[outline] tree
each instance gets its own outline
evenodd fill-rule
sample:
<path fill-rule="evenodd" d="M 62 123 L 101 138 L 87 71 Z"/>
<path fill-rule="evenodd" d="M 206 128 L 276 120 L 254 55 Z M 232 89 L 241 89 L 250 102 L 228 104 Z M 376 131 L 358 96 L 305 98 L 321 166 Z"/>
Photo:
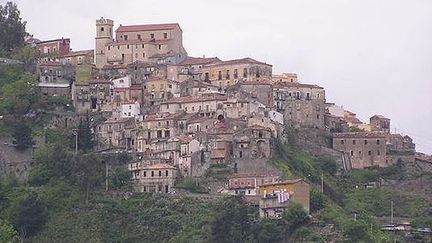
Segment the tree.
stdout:
<path fill-rule="evenodd" d="M 310 202 L 311 210 L 312 212 L 316 212 L 321 209 L 324 208 L 324 198 L 322 193 L 315 189 L 312 189 L 310 195 Z"/>
<path fill-rule="evenodd" d="M 109 178 L 111 178 L 111 185 L 114 187 L 112 188 L 119 189 L 130 190 L 131 188 L 131 177 L 130 173 L 126 167 L 124 166 L 119 166 L 113 170 L 113 175 Z"/>
<path fill-rule="evenodd" d="M 330 158 L 321 158 L 319 162 L 320 164 L 321 169 L 326 172 L 333 176 L 334 175 L 336 174 L 337 170 L 337 163 L 334 159 Z"/>
<path fill-rule="evenodd" d="M 33 193 L 30 193 L 25 195 L 21 198 L 15 202 L 15 204 L 11 206 L 10 220 L 13 224 L 19 231 L 21 237 L 26 238 L 35 235 L 38 231 L 42 229 L 46 221 L 47 217 L 47 212 L 45 204 L 38 199 L 37 195 Z"/>
<path fill-rule="evenodd" d="M 80 123 L 78 127 L 78 147 L 85 152 L 90 151 L 93 147 L 94 144 L 93 137 L 91 130 L 89 117 L 88 114 L 85 121 Z"/>
<path fill-rule="evenodd" d="M 295 202 L 290 202 L 287 208 L 284 210 L 283 215 L 283 219 L 285 219 L 292 227 L 296 228 L 306 222 L 307 218 L 307 214 L 303 208 L 304 207 L 300 204 Z"/>
<path fill-rule="evenodd" d="M 12 225 L 9 224 L 1 219 L 0 220 L 0 242 L 3 243 L 9 243 L 18 242 L 18 238 L 16 230 L 14 229 Z"/>
<path fill-rule="evenodd" d="M 17 149 L 25 149 L 32 146 L 33 145 L 32 136 L 32 131 L 30 126 L 29 126 L 24 122 L 19 122 L 14 126 L 14 130 L 13 137 L 15 140 Z"/>
<path fill-rule="evenodd" d="M 26 34 L 25 26 L 26 22 L 21 20 L 20 13 L 16 4 L 12 2 L 7 2 L 4 6 L 0 5 L 0 53 L 8 54 L 14 49 L 18 47 L 22 47 L 24 44 L 24 38 Z"/>

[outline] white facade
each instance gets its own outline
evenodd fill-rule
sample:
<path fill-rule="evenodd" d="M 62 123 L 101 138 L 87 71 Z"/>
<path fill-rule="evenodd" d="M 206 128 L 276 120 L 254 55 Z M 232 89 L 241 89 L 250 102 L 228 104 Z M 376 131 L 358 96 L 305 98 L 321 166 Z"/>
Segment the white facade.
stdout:
<path fill-rule="evenodd" d="M 140 115 L 140 104 L 137 102 L 133 103 L 125 103 L 121 104 L 121 115 L 119 115 L 123 118 L 126 118 L 135 117 Z"/>
<path fill-rule="evenodd" d="M 129 75 L 127 76 L 112 80 L 113 84 L 113 87 L 116 88 L 130 88 L 131 86 L 131 80 Z"/>

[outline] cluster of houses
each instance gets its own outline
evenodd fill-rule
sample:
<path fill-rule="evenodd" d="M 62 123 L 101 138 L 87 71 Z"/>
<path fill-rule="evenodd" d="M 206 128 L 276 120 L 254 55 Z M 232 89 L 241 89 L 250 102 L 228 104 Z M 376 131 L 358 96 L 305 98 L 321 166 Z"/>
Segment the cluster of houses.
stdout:
<path fill-rule="evenodd" d="M 71 51 L 69 38 L 34 42 L 35 48 L 45 56 L 38 63 L 39 85 L 44 95 L 71 98 L 76 117 L 92 114 L 100 114 L 103 119 L 94 125 L 94 134 L 98 151 L 126 151 L 139 155 L 128 165 L 137 191 L 172 193 L 178 177 L 200 177 L 213 164 L 247 163 L 254 160 L 267 160 L 272 157 L 272 144 L 275 139 L 287 140 L 286 128 L 301 128 L 328 132 L 332 137 L 333 145 L 329 147 L 339 153 L 347 169 L 375 166 L 388 166 L 400 160 L 411 159 L 415 152 L 415 147 L 410 137 L 390 133 L 390 120 L 380 115 L 372 116 L 369 124 L 362 123 L 354 114 L 334 104 L 327 103 L 324 88 L 313 84 L 300 83 L 295 73 L 272 74 L 272 65 L 248 57 L 231 60 L 222 60 L 216 57 L 189 57 L 183 45 L 181 27 L 177 24 L 120 25 L 114 32 L 114 21 L 102 18 L 96 20 L 95 50 Z M 278 181 L 278 175 L 266 173 L 258 169 L 249 173 L 234 173 L 220 192 L 260 197 L 261 216 L 277 217 L 290 200 L 298 201 L 309 211 L 309 185 L 303 180 Z M 67 127 L 60 117 L 56 117 L 58 122 Z M 73 117 L 65 117 L 66 124 Z"/>

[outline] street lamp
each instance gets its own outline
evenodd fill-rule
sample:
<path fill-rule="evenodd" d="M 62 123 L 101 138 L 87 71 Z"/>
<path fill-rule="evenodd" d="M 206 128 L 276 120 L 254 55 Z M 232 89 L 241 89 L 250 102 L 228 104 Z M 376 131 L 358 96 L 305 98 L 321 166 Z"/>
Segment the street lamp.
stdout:
<path fill-rule="evenodd" d="M 79 153 L 78 152 L 78 129 L 72 129 L 72 133 L 75 137 L 75 154 Z"/>

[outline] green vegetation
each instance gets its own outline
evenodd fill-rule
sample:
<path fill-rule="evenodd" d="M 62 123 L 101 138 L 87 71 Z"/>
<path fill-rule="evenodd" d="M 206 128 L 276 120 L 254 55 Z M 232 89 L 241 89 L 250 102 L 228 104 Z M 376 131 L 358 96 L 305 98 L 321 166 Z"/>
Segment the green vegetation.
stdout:
<path fill-rule="evenodd" d="M 20 13 L 16 4 L 12 2 L 8 2 L 4 5 L 0 5 L 0 28 L 1 32 L 0 37 L 0 56 L 10 54 L 11 51 L 24 45 L 24 38 L 26 34 L 25 28 L 26 22 L 21 20 Z"/>

